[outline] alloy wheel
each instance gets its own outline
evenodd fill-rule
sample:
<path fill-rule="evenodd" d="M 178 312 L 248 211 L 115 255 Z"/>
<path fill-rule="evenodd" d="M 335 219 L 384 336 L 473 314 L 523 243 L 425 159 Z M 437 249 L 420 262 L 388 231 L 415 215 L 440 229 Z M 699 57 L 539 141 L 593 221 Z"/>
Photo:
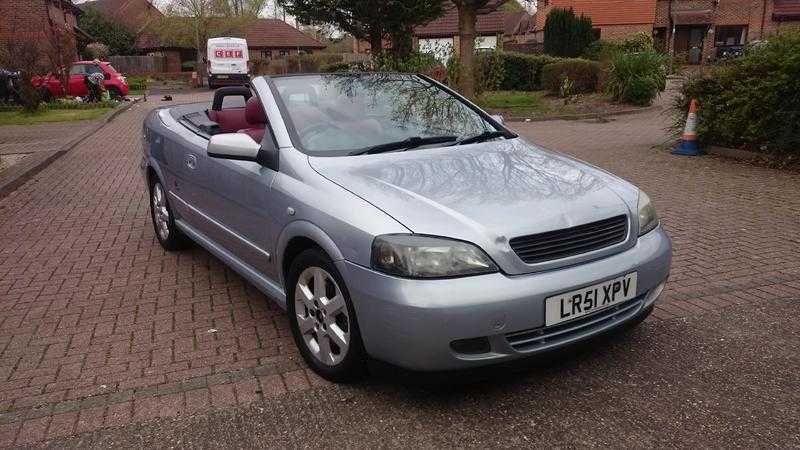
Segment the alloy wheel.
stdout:
<path fill-rule="evenodd" d="M 346 357 L 350 344 L 350 318 L 343 294 L 335 279 L 324 269 L 317 267 L 308 267 L 300 274 L 295 289 L 294 308 L 299 331 L 306 346 L 315 359 L 328 366 L 333 366 L 339 363 Z"/>
<path fill-rule="evenodd" d="M 170 218 L 165 195 L 160 183 L 155 183 L 152 192 L 152 204 L 153 216 L 158 234 L 162 241 L 166 241 L 169 237 L 170 232 L 169 227 Z"/>

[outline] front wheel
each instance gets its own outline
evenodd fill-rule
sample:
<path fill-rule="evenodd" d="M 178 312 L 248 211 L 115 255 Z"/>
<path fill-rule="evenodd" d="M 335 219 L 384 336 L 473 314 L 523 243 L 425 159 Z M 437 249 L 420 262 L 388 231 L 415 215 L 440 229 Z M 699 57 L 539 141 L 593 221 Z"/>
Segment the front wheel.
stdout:
<path fill-rule="evenodd" d="M 294 340 L 307 364 L 320 376 L 334 382 L 351 382 L 363 377 L 366 372 L 366 358 L 355 313 L 349 294 L 341 276 L 329 257 L 319 250 L 311 249 L 303 252 L 294 259 L 291 265 L 287 279 L 287 309 Z"/>

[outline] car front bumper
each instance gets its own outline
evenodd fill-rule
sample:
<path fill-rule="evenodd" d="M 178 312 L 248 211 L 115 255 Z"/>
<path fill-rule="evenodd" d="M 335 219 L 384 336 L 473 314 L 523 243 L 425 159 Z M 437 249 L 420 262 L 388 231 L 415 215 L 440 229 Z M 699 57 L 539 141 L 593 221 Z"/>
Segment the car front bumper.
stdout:
<path fill-rule="evenodd" d="M 372 357 L 410 370 L 433 371 L 469 368 L 508 361 L 557 349 L 617 328 L 647 313 L 663 289 L 669 274 L 671 262 L 671 241 L 661 226 L 638 239 L 636 246 L 624 252 L 595 261 L 556 270 L 511 277 L 500 273 L 454 279 L 414 280 L 392 277 L 346 261 L 337 263 L 353 300 L 366 351 Z M 636 271 L 638 275 L 637 298 L 565 324 L 545 328 L 545 299 L 557 294 L 574 290 Z M 470 340 L 486 338 L 489 344 L 489 351 L 464 353 L 453 350 L 451 342 L 461 340 Z"/>

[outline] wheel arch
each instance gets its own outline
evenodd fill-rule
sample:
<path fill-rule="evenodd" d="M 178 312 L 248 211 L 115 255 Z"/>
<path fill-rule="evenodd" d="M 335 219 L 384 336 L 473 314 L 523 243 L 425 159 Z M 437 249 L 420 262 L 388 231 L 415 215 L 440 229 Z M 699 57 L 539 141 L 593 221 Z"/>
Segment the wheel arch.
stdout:
<path fill-rule="evenodd" d="M 286 280 L 291 262 L 298 254 L 310 248 L 316 248 L 326 253 L 334 262 L 344 260 L 344 257 L 338 247 L 330 236 L 317 226 L 310 222 L 299 220 L 291 223 L 284 228 L 278 240 L 277 251 L 277 262 L 281 280 L 281 284 L 286 290 Z"/>

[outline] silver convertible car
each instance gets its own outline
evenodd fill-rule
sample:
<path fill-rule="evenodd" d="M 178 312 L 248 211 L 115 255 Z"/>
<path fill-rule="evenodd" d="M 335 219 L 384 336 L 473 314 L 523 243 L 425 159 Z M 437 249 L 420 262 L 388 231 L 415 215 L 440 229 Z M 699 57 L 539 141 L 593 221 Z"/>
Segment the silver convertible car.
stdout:
<path fill-rule="evenodd" d="M 207 249 L 286 309 L 296 345 L 307 362 L 321 377 L 346 382 L 365 374 L 368 357 L 414 371 L 436 371 L 483 366 L 546 353 L 643 320 L 652 311 L 670 273 L 671 244 L 647 195 L 631 184 L 600 169 L 526 142 L 503 124 L 445 86 L 422 75 L 383 73 L 345 73 L 254 78 L 250 86 L 217 89 L 213 104 L 189 104 L 154 110 L 144 123 L 144 154 L 140 165 L 148 187 L 155 235 L 164 248 L 176 251 L 192 241 Z"/>

